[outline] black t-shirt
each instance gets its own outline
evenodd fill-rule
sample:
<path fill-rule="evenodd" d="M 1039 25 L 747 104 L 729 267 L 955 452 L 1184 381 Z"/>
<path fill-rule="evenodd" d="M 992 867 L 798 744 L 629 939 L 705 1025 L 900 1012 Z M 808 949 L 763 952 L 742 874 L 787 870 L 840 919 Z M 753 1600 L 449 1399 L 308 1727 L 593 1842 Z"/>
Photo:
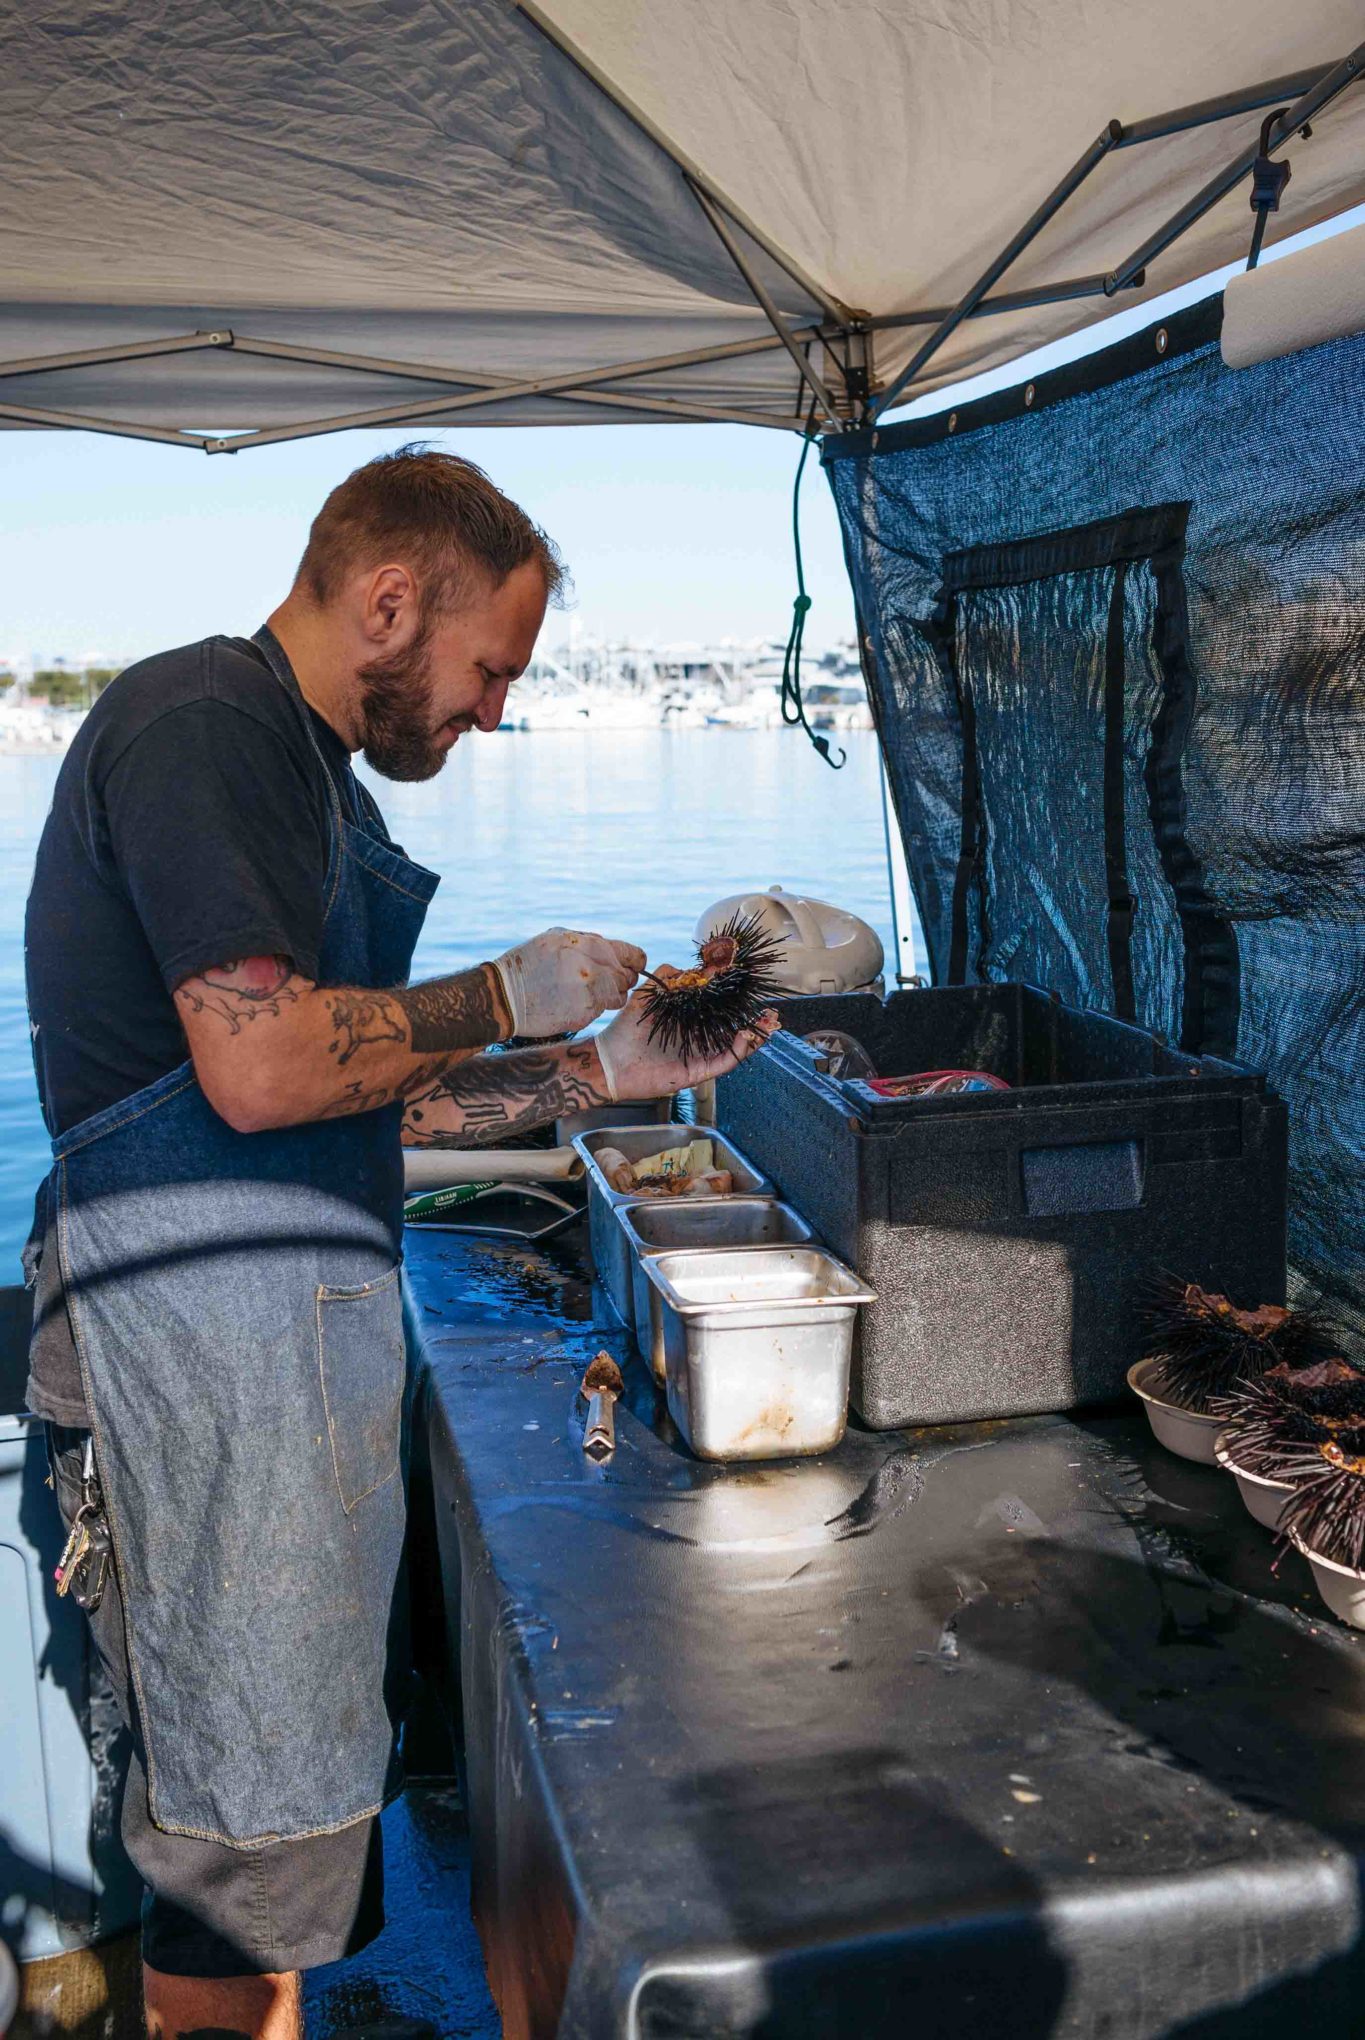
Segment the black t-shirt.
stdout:
<path fill-rule="evenodd" d="M 26 975 L 38 1088 L 47 1126 L 56 1135 L 140 1089 L 183 1062 L 188 1051 L 171 993 L 182 980 L 211 965 L 259 954 L 286 954 L 303 975 L 317 978 L 329 837 L 327 782 L 297 705 L 256 648 L 245 640 L 214 638 L 142 661 L 112 683 L 93 706 L 63 763 L 40 844 L 26 918 Z M 66 1423 L 82 1422 L 81 1388 L 51 1251 L 40 1273 L 29 1402 L 40 1413 Z M 335 779 L 350 771 L 348 752 L 329 724 L 305 710 Z"/>

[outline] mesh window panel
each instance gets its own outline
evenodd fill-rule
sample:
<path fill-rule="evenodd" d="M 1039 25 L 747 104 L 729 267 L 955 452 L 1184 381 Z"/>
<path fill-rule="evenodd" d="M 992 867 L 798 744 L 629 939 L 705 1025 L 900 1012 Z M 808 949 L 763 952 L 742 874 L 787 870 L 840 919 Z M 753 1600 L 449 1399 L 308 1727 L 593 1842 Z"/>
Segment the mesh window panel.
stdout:
<path fill-rule="evenodd" d="M 1233 1054 L 1266 1072 L 1291 1109 L 1291 1256 L 1299 1293 L 1320 1294 L 1365 1335 L 1365 335 L 1234 372 L 1221 363 L 1217 305 L 1203 306 L 1044 379 L 957 413 L 839 437 L 826 447 L 896 804 L 935 983 L 1030 979 L 1085 1007 L 1121 1012 L 1188 1049 Z"/>

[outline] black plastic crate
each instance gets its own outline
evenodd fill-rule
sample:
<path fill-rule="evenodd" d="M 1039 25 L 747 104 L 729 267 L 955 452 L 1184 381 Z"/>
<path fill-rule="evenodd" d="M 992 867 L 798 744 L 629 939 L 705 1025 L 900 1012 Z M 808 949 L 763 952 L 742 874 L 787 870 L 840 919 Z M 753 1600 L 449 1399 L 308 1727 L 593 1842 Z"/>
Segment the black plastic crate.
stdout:
<path fill-rule="evenodd" d="M 1166 1270 L 1252 1303 L 1285 1299 L 1286 1110 L 1258 1073 L 1226 1060 L 1188 1056 L 1123 1021 L 1074 1009 L 1027 985 L 996 985 L 786 1001 L 781 1035 L 718 1086 L 718 1124 L 879 1295 L 861 1314 L 851 1395 L 860 1417 L 876 1428 L 1069 1409 L 1113 1400 L 1143 1345 L 1138 1306 L 1153 1276 Z M 831 1078 L 826 1057 L 799 1036 L 834 1027 L 856 1037 L 884 1076 L 948 1068 L 979 1068 L 1006 1080 L 1011 1090 L 931 1099 L 885 1099 L 862 1082 Z"/>

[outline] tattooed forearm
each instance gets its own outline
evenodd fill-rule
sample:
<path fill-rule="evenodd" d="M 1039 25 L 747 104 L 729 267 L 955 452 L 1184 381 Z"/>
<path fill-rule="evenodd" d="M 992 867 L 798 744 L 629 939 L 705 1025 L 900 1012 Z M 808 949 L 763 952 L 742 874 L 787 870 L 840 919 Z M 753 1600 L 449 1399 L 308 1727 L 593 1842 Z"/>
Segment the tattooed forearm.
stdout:
<path fill-rule="evenodd" d="M 210 1104 L 236 1131 L 250 1132 L 374 1111 L 425 1092 L 511 1026 L 500 991 L 492 992 L 492 966 L 411 989 L 318 985 L 295 971 L 289 958 L 269 956 L 220 964 L 181 983 L 175 994 L 196 1076 Z M 271 1015 L 274 1024 L 256 1025 Z"/>
<path fill-rule="evenodd" d="M 567 1113 L 605 1104 L 608 1099 L 599 1057 L 590 1040 L 545 1050 L 531 1049 L 504 1056 L 478 1056 L 447 1073 L 409 1100 L 402 1133 L 407 1145 L 446 1145 L 468 1147 L 494 1144 L 547 1123 Z"/>
<path fill-rule="evenodd" d="M 411 1071 L 388 1086 L 367 1086 L 361 1079 L 348 1082 L 339 1096 L 323 1108 L 318 1116 L 322 1118 L 341 1117 L 403 1102 L 432 1088 L 436 1080 L 450 1068 L 451 1057 L 443 1055 L 422 1060 Z"/>
<path fill-rule="evenodd" d="M 328 1052 L 336 1057 L 338 1067 L 344 1067 L 362 1047 L 386 1043 L 405 1043 L 406 1029 L 403 1013 L 394 996 L 383 993 L 344 989 L 324 992 L 323 996 L 330 1011 L 334 1031 Z"/>
<path fill-rule="evenodd" d="M 342 1068 L 363 1048 L 386 1043 L 402 1043 L 418 1055 L 474 1053 L 500 1039 L 507 1023 L 500 1018 L 501 1000 L 495 1001 L 492 970 L 482 965 L 473 971 L 386 992 L 345 989 L 324 992 L 334 1029 L 329 1051 Z M 390 1096 L 404 1095 L 393 1089 Z"/>
<path fill-rule="evenodd" d="M 396 990 L 390 996 L 408 1019 L 412 1051 L 421 1054 L 454 1050 L 480 1050 L 505 1038 L 512 1026 L 497 974 L 491 965 L 483 964 L 470 971 Z"/>
<path fill-rule="evenodd" d="M 239 1033 L 244 1023 L 264 1015 L 278 1017 L 285 1005 L 294 1003 L 299 993 L 291 984 L 292 969 L 289 958 L 276 955 L 240 959 L 213 966 L 183 982 L 176 990 L 176 998 L 192 1014 L 212 1013 L 226 1022 L 231 1034 Z"/>

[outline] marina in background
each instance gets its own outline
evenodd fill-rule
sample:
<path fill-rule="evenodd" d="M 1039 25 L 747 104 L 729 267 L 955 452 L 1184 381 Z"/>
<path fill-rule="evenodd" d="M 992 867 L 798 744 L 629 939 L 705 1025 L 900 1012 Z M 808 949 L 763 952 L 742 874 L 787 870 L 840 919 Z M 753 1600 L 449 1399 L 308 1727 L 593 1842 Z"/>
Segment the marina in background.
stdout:
<path fill-rule="evenodd" d="M 778 729 L 783 723 L 781 701 L 785 646 L 779 641 L 654 644 L 579 639 L 572 629 L 568 642 L 552 652 L 541 652 L 510 693 L 501 728 L 513 731 L 604 729 Z M 14 660 L 0 664 L 0 754 L 23 755 L 65 750 L 92 702 L 126 662 L 95 656 L 80 660 Z M 810 727 L 831 732 L 870 730 L 873 724 L 855 644 L 844 642 L 802 658 L 802 694 Z"/>

